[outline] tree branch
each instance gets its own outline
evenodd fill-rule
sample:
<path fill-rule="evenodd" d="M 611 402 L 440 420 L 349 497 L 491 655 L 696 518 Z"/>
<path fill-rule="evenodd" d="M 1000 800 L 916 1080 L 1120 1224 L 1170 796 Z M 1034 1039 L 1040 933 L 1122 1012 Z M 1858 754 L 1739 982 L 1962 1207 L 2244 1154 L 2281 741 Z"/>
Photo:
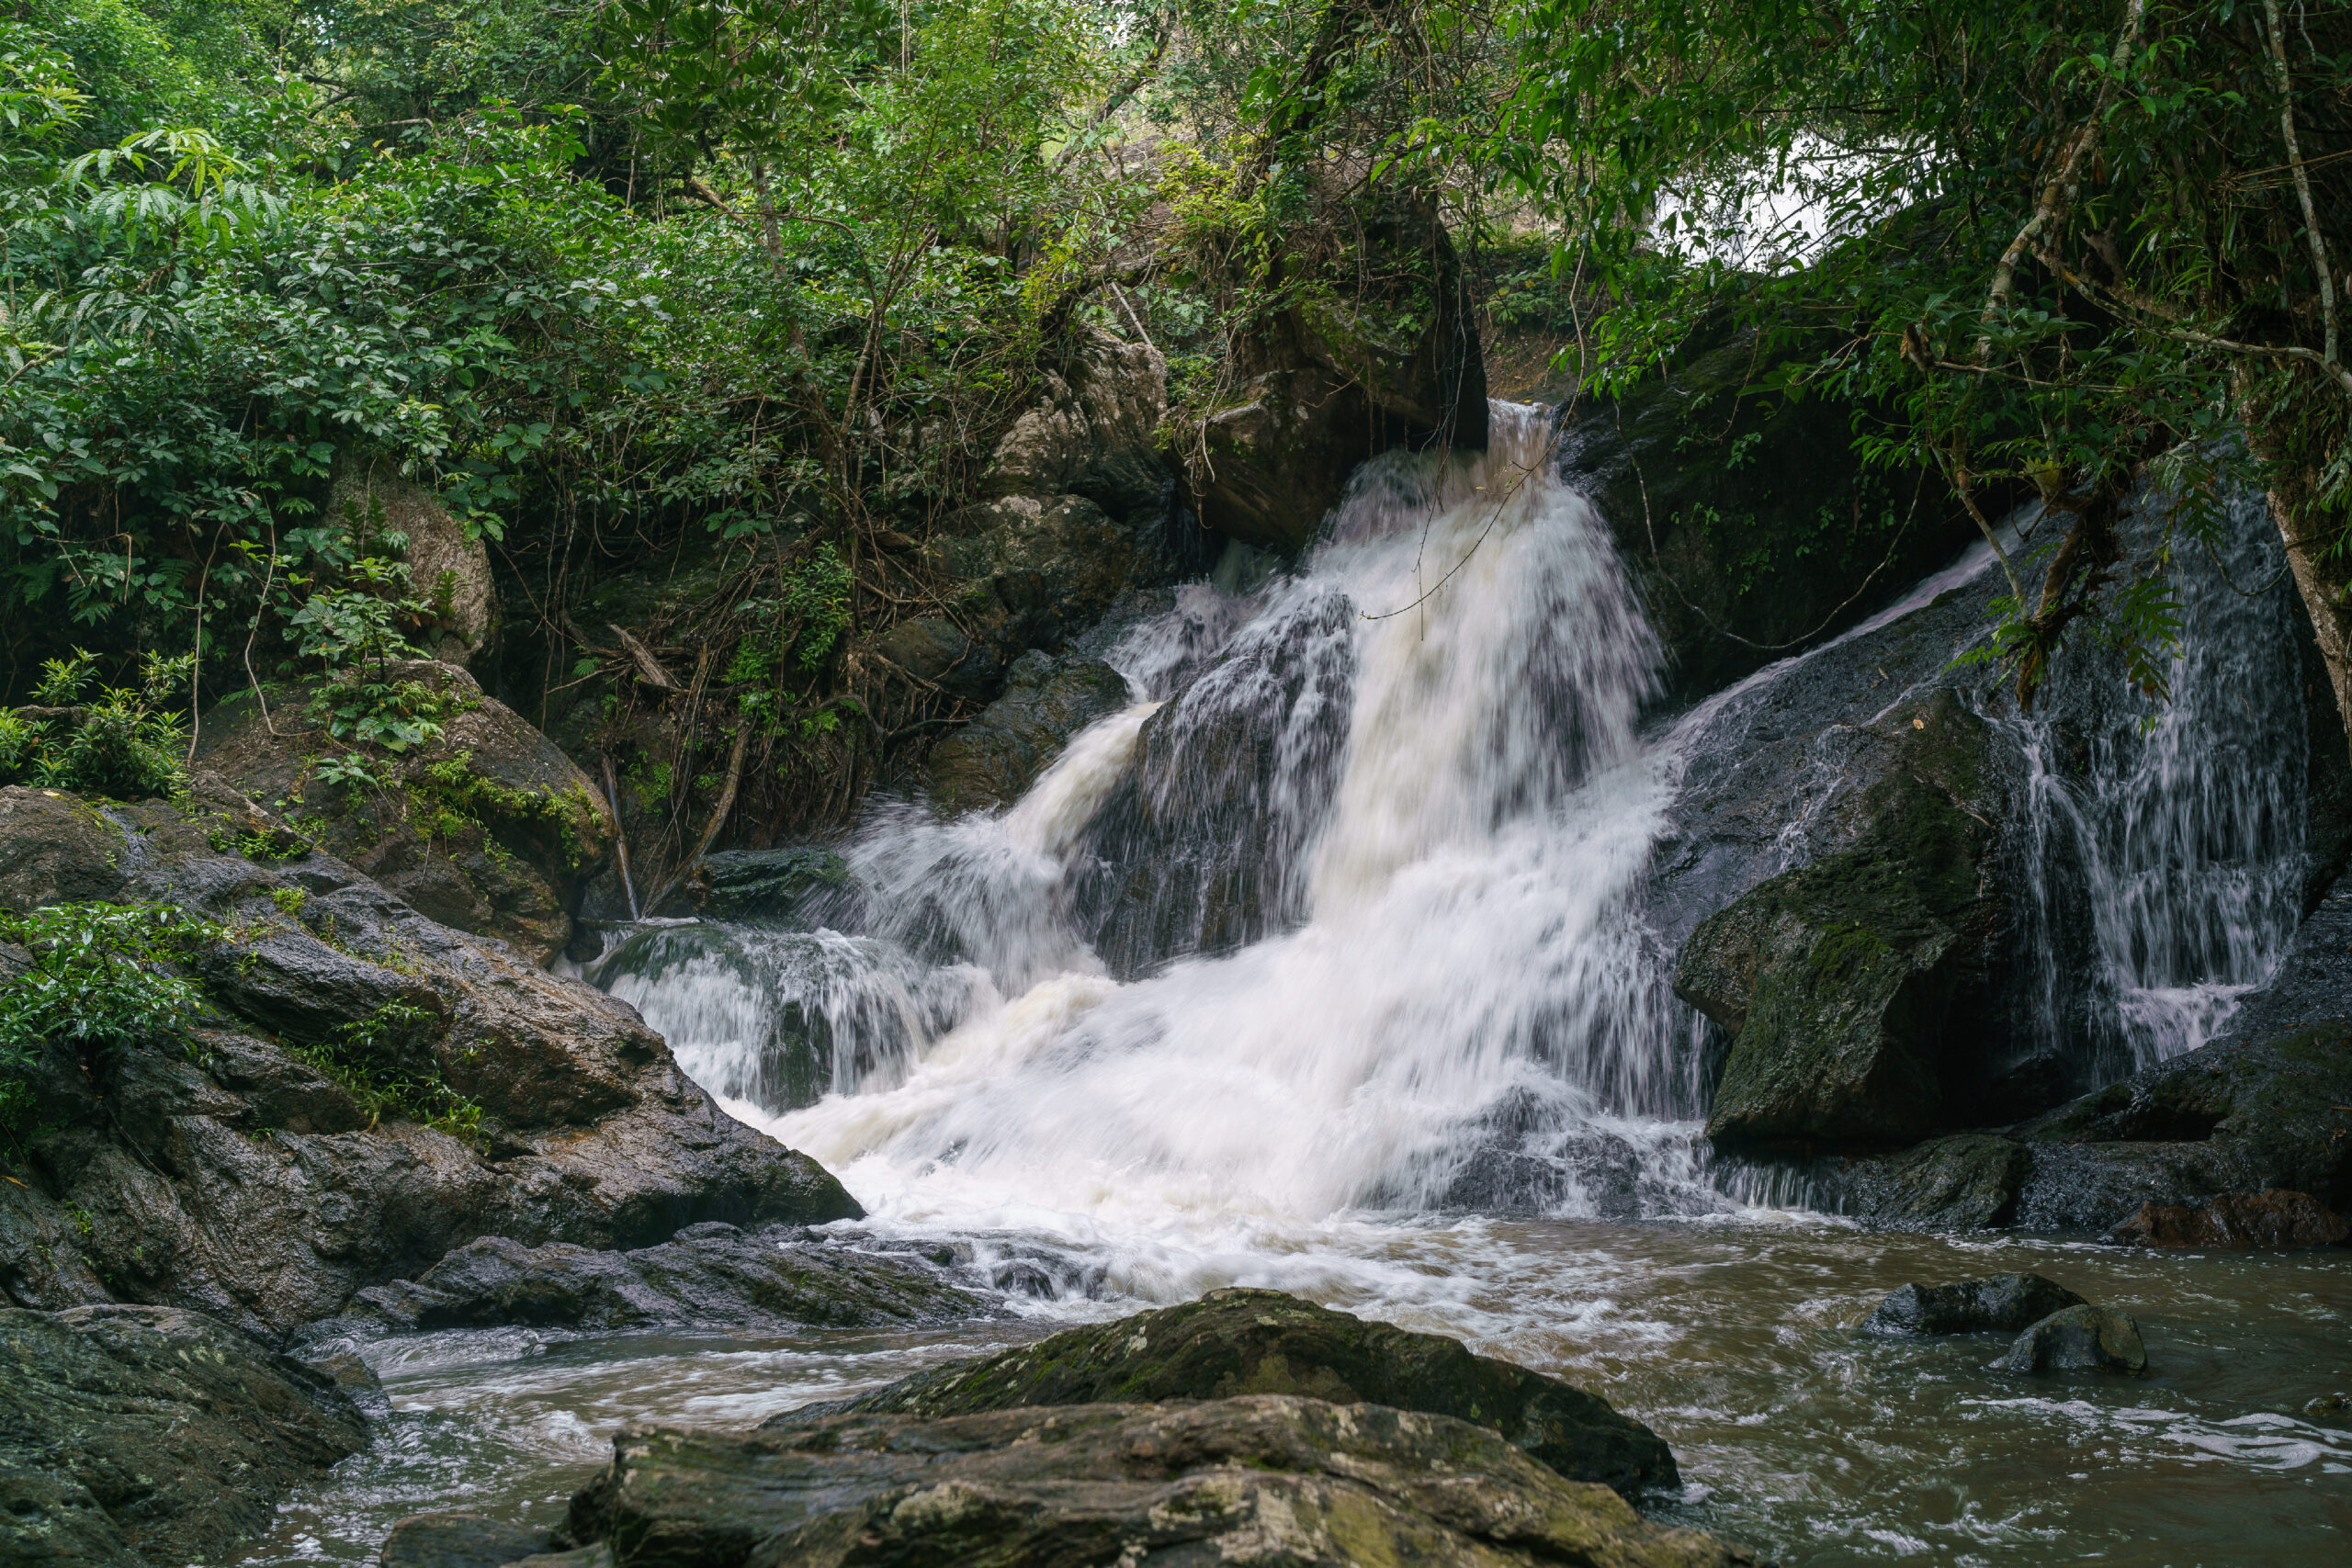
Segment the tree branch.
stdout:
<path fill-rule="evenodd" d="M 2301 151 L 2293 110 L 2292 89 L 2283 42 L 2283 29 L 2277 0 L 2265 0 L 2272 57 L 2281 98 L 2279 112 L 2282 134 L 2306 226 L 2306 232 L 2317 276 L 2324 329 L 2324 364 L 2332 369 L 2339 366 L 2337 317 L 2330 263 Z"/>
<path fill-rule="evenodd" d="M 2064 219 L 2078 193 L 2082 168 L 2099 134 L 2115 83 L 2127 68 L 2144 17 L 2145 0 L 2128 0 L 2122 29 L 2088 118 L 2075 134 L 2057 171 L 2044 187 L 2035 212 L 2002 254 L 1982 316 L 1983 329 L 1976 346 L 1976 360 L 1981 364 L 1990 360 L 1992 325 L 2014 292 L 2016 270 L 2036 240 Z"/>

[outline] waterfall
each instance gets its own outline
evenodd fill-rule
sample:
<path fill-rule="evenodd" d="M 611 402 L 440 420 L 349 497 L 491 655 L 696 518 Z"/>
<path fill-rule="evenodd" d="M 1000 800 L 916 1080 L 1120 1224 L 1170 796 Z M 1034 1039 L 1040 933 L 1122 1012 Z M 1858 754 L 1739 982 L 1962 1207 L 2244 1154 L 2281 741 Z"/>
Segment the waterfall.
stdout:
<path fill-rule="evenodd" d="M 2225 544 L 2216 549 L 2177 539 L 2171 575 L 2185 626 L 2163 702 L 2133 690 L 2115 653 L 2080 637 L 2059 663 L 2038 711 L 2007 719 L 2026 768 L 2026 799 L 2010 829 L 2025 863 L 2021 975 L 2014 989 L 2013 1055 L 2074 1062 L 2086 1089 L 2204 1043 L 2280 960 L 2302 912 L 2306 739 L 2297 606 L 2278 536 L 2260 495 L 2240 492 L 2225 502 Z M 2123 530 L 2127 547 L 2144 554 L 2159 543 L 2154 500 L 2143 494 Z"/>
<path fill-rule="evenodd" d="M 1645 739 L 1662 655 L 1600 518 L 1554 475 L 1542 411 L 1497 404 L 1490 450 L 1474 457 L 1392 454 L 1365 465 L 1315 551 L 1289 574 L 1228 573 L 1125 632 L 1108 654 L 1135 700 L 1080 733 L 1018 803 L 943 822 L 912 803 L 876 807 L 843 852 L 849 882 L 812 931 L 748 926 L 642 929 L 591 973 L 641 1010 L 731 1112 L 826 1162 L 888 1226 L 1057 1240 L 1123 1290 L 1156 1296 L 1304 1265 L 1309 1239 L 1364 1213 L 1510 1209 L 1609 1217 L 1722 1210 L 1696 1136 L 1707 1093 L 1705 1030 L 1668 991 L 1674 949 L 1696 915 L 1661 905 L 1661 878 L 1700 912 L 1813 855 L 1867 707 L 1949 686 L 1994 722 L 2020 785 L 2004 846 L 2028 895 L 2017 923 L 2011 1071 L 2065 1056 L 2100 1080 L 2198 1042 L 2274 961 L 2299 912 L 2301 725 L 2290 614 L 2233 585 L 2262 579 L 2264 531 L 2227 561 L 2180 568 L 2192 627 L 2168 707 L 2126 693 L 2113 659 L 2069 656 L 2041 709 L 2000 708 L 1988 672 L 1951 662 L 1985 627 L 1989 552 L 1981 548 L 1855 629 L 1756 675 Z M 1776 744 L 1789 771 L 1763 840 L 1687 852 L 1689 809 Z"/>

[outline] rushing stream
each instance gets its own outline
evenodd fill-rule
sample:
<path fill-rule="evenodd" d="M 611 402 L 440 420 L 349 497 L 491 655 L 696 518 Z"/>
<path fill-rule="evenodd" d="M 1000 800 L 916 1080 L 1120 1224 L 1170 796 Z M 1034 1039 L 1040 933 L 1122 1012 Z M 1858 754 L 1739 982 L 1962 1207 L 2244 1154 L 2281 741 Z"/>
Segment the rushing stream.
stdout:
<path fill-rule="evenodd" d="M 1235 1283 L 1272 1285 L 1565 1373 L 1658 1428 L 1679 1456 L 1689 1492 L 1669 1511 L 1799 1562 L 2337 1563 L 2352 1556 L 2352 1431 L 2297 1413 L 2351 1380 L 2352 1274 L 2324 1255 L 2211 1258 L 2137 1254 L 2075 1241 L 1903 1236 L 1727 1197 L 1702 1152 L 1705 1032 L 1667 988 L 1671 957 L 1644 904 L 1653 858 L 1703 750 L 1774 672 L 1645 735 L 1662 658 L 1599 517 L 1549 476 L 1541 412 L 1498 405 L 1494 449 L 1476 462 L 1375 461 L 1303 570 L 1229 592 L 1198 584 L 1110 649 L 1135 703 L 1083 732 L 1018 804 L 943 823 L 911 805 L 879 810 L 845 851 L 845 885 L 799 922 L 643 925 L 589 971 L 641 1010 L 730 1112 L 824 1161 L 872 1213 L 856 1233 L 954 1240 L 1008 1303 L 1004 1320 L 922 1334 L 812 1333 L 782 1340 L 470 1333 L 383 1344 L 373 1352 L 401 1415 L 328 1489 L 294 1502 L 259 1562 L 362 1558 L 395 1517 L 436 1505 L 551 1518 L 624 1419 L 743 1423 L 978 1348 Z M 2180 672 L 2181 701 L 2150 725 L 2103 699 L 2018 733 L 2038 836 L 2016 848 L 2057 866 L 2035 961 L 2042 1010 L 2103 1076 L 2197 1044 L 2274 961 L 2295 919 L 2301 745 L 2262 744 L 2279 644 L 2253 637 L 2248 667 Z M 1894 1284 L 2030 1267 L 2140 1316 L 2154 1371 L 2146 1381 L 2021 1384 L 1986 1371 L 1993 1342 L 1866 1340 L 1848 1325 Z M 1967 560 L 1873 621 L 1895 622 L 1979 580 Z M 2088 958 L 2059 951 L 2087 907 Z"/>

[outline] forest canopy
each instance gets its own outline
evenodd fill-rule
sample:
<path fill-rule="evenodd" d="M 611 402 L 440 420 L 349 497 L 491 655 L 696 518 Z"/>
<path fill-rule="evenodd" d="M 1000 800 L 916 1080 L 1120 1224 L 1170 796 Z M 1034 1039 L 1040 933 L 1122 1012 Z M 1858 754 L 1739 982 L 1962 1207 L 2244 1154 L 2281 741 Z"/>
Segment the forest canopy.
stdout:
<path fill-rule="evenodd" d="M 1933 467 L 1993 534 L 2001 498 L 2038 492 L 2045 520 L 2000 547 L 2010 584 L 1997 644 L 2024 702 L 2070 637 L 2112 640 L 2154 692 L 2180 628 L 2167 563 L 2218 543 L 2225 482 L 2266 491 L 2344 704 L 2352 501 L 2344 224 L 2352 192 L 2352 12 L 2292 0 L 26 0 L 0 31 L 0 671 L 18 701 L 81 647 L 116 681 L 176 658 L 190 705 L 261 679 L 378 656 L 432 614 L 388 541 L 327 502 L 342 467 L 386 463 L 429 490 L 489 545 L 538 691 L 588 677 L 606 660 L 571 616 L 595 562 L 716 539 L 742 564 L 700 616 L 778 779 L 831 777 L 937 708 L 935 694 L 877 695 L 851 650 L 933 594 L 918 546 L 967 495 L 998 434 L 1076 332 L 1139 333 L 1168 358 L 1174 427 L 1213 401 L 1234 342 L 1297 285 L 1283 267 L 1354 194 L 1396 188 L 1433 203 L 1468 257 L 1488 324 L 1542 335 L 1581 396 L 1670 371 L 1692 336 L 1742 331 L 1772 346 L 1746 397 L 1854 399 L 1857 463 Z M 2118 530 L 2126 493 L 2154 468 L 2182 501 L 2153 541 Z"/>

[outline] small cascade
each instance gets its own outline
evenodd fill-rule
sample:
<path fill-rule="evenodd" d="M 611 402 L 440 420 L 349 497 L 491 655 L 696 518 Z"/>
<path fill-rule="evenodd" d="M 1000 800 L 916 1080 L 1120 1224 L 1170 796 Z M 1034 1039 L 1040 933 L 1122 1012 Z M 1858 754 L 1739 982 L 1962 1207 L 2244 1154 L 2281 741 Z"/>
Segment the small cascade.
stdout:
<path fill-rule="evenodd" d="M 2008 718 L 2025 764 L 2028 800 L 2011 826 L 2030 872 L 2012 1032 L 2019 1056 L 2065 1057 L 2081 1064 L 2091 1088 L 2210 1040 L 2245 993 L 2268 977 L 2301 916 L 2307 739 L 2294 590 L 2285 577 L 2283 550 L 2259 496 L 2241 493 L 2228 501 L 2227 543 L 2218 553 L 2185 540 L 2175 558 L 2174 582 L 2183 608 L 2183 650 L 2169 669 L 2170 697 L 2158 702 L 2132 690 L 2115 654 L 2082 640 L 2056 668 L 2045 700 L 2031 716 Z M 2144 551 L 2154 544 L 2154 523 L 2141 515 L 2126 524 L 2127 545 Z"/>

